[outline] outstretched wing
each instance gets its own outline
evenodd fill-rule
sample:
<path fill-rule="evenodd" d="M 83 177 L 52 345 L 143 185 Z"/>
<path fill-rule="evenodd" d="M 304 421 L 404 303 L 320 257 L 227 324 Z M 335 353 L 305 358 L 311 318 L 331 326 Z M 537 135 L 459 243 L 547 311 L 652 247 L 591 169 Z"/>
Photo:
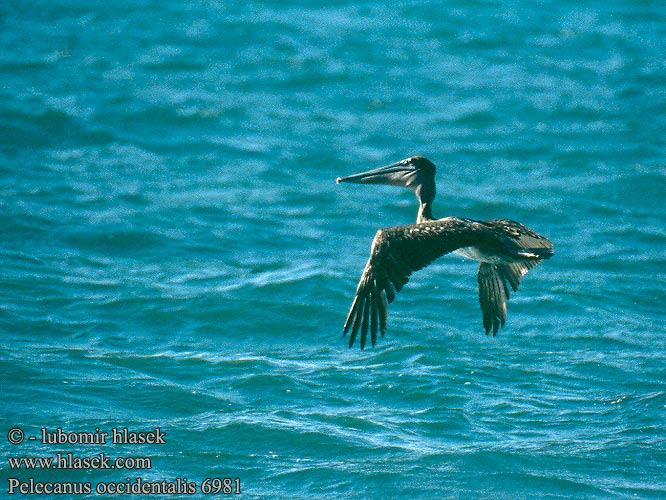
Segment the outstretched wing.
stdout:
<path fill-rule="evenodd" d="M 479 301 L 482 310 L 483 324 L 486 335 L 492 330 L 494 336 L 505 324 L 507 314 L 506 305 L 506 300 L 510 298 L 510 289 L 516 292 L 524 274 L 540 263 L 542 259 L 549 259 L 553 254 L 553 245 L 548 239 L 532 231 L 523 225 L 508 219 L 483 221 L 483 223 L 495 231 L 500 230 L 504 237 L 501 241 L 517 261 L 509 263 L 495 263 L 481 262 L 478 273 Z"/>
<path fill-rule="evenodd" d="M 389 304 L 408 281 L 412 273 L 426 266 L 442 255 L 467 246 L 478 240 L 479 223 L 466 219 L 451 217 L 444 219 L 382 229 L 377 232 L 372 243 L 371 254 L 363 272 L 344 326 L 344 336 L 351 329 L 349 345 L 353 345 L 359 331 L 361 332 L 360 345 L 364 349 L 369 331 L 372 345 L 375 345 L 378 331 L 384 336 Z"/>

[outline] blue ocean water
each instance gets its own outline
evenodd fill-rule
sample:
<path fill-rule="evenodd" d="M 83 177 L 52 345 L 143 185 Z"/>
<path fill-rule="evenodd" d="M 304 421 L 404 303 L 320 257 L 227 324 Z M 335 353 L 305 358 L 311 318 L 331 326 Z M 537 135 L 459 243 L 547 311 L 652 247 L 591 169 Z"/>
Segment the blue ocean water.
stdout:
<path fill-rule="evenodd" d="M 95 499 L 99 483 L 188 480 L 198 487 L 194 495 L 163 494 L 163 498 L 211 498 L 200 489 L 206 478 L 240 478 L 242 498 L 664 498 L 666 494 L 666 207 L 666 7 L 660 2 L 554 0 L 524 3 L 481 0 L 377 2 L 233 1 L 87 2 L 59 1 L 5 2 L 0 7 L 0 378 L 2 386 L 0 492 L 8 496 L 11 477 L 26 482 L 90 481 Z M 334 179 L 414 155 L 422 154 L 438 164 L 435 216 L 515 219 L 552 239 L 557 255 L 530 272 L 508 305 L 508 324 L 495 338 L 483 336 L 474 263 L 449 255 L 414 276 L 390 308 L 387 334 L 374 349 L 348 349 L 341 329 L 377 228 L 413 222 L 417 208 L 412 193 L 391 187 L 336 185 Z M 48 457 L 58 454 L 150 457 L 150 470 L 12 470 L 8 457 Z M 148 432 L 158 427 L 166 433 L 166 445 L 42 444 L 41 431 L 87 432 L 123 429 Z M 27 436 L 14 446 L 7 433 L 19 427 Z"/>

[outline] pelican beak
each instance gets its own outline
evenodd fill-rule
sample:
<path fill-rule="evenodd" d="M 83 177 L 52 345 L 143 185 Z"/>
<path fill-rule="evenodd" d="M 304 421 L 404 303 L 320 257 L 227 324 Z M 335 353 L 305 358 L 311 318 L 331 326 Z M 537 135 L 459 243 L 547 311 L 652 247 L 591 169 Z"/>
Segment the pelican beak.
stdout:
<path fill-rule="evenodd" d="M 403 161 L 399 162 L 383 167 L 345 177 L 337 177 L 336 183 L 346 182 L 350 183 L 367 184 L 382 184 L 403 187 L 409 187 L 417 170 L 411 163 Z"/>

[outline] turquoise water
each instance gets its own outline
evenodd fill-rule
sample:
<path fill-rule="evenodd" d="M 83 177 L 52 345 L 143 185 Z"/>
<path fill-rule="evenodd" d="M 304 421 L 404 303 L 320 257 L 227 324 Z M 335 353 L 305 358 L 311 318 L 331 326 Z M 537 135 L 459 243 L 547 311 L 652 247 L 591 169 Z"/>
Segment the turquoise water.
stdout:
<path fill-rule="evenodd" d="M 263 2 L 117 2 L 4 2 L 0 8 L 0 260 L 1 491 L 8 496 L 9 479 L 91 482 L 94 499 L 99 482 L 186 480 L 197 484 L 195 498 L 211 498 L 200 489 L 206 478 L 240 478 L 242 498 L 664 498 L 666 494 L 666 289 L 666 9 L 662 2 L 534 2 L 527 6 L 494 1 L 414 2 Z M 495 338 L 483 336 L 474 263 L 449 255 L 414 277 L 390 308 L 387 336 L 373 349 L 348 349 L 341 329 L 376 228 L 413 222 L 417 208 L 411 192 L 380 186 L 335 185 L 335 178 L 392 162 L 417 153 L 438 164 L 435 215 L 515 219 L 552 239 L 557 255 L 530 272 L 508 305 L 508 324 Z M 151 457 L 151 469 L 68 471 L 10 469 L 8 457 L 49 457 L 58 452 L 78 454 Z M 147 432 L 158 427 L 166 433 L 166 445 L 41 444 L 40 431 L 88 432 L 127 428 Z M 12 427 L 24 430 L 26 441 L 13 446 L 6 435 Z"/>

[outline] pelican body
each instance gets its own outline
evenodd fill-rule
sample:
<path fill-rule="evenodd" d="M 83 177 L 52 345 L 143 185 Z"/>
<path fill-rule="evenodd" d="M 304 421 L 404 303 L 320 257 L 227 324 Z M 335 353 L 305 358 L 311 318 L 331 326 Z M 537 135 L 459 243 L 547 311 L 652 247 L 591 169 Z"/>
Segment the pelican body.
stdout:
<path fill-rule="evenodd" d="M 372 346 L 376 345 L 377 333 L 385 334 L 389 304 L 408 281 L 412 273 L 423 268 L 441 256 L 452 252 L 480 262 L 478 272 L 479 299 L 486 336 L 492 331 L 493 337 L 506 322 L 506 301 L 510 296 L 510 289 L 516 291 L 524 275 L 543 260 L 553 256 L 553 245 L 549 240 L 515 221 L 504 219 L 480 221 L 457 217 L 433 218 L 432 204 L 436 194 L 435 177 L 436 167 L 432 162 L 422 156 L 414 156 L 384 167 L 337 179 L 336 183 L 385 184 L 413 189 L 419 203 L 416 223 L 379 229 L 373 240 L 369 259 L 362 274 L 344 326 L 344 337 L 350 330 L 349 347 L 353 345 L 360 331 L 360 349 L 365 347 L 369 332 Z"/>

